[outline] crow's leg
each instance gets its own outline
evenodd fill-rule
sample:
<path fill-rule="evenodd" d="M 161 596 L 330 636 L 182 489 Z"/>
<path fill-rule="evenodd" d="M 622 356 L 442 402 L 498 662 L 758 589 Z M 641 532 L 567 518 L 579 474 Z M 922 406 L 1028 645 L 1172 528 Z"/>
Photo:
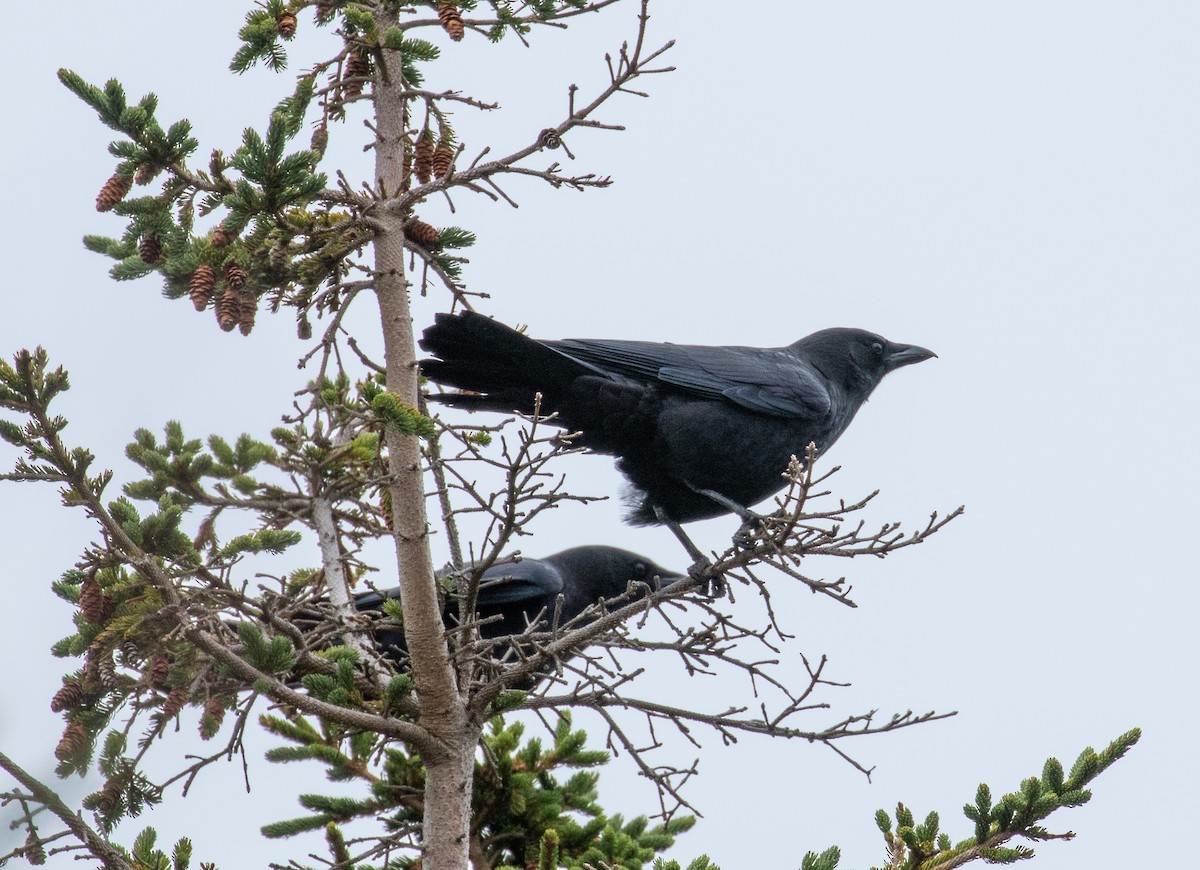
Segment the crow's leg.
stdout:
<path fill-rule="evenodd" d="M 694 486 L 686 481 L 682 481 L 693 491 L 707 497 L 722 507 L 738 516 L 742 520 L 742 524 L 732 538 L 733 545 L 740 549 L 747 549 L 753 546 L 753 529 L 761 528 L 765 521 L 763 516 L 716 491 Z"/>
<path fill-rule="evenodd" d="M 703 593 L 710 597 L 716 597 L 724 594 L 725 588 L 723 578 L 712 574 L 712 562 L 692 541 L 679 523 L 672 518 L 658 505 L 652 505 L 656 518 L 673 533 L 693 560 L 693 564 L 688 569 L 688 575 L 698 582 Z"/>

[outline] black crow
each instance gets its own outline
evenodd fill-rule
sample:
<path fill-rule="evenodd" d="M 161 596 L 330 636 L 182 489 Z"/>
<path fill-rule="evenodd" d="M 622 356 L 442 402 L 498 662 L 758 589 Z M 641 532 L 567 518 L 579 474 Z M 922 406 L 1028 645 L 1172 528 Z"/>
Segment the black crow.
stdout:
<path fill-rule="evenodd" d="M 520 634 L 536 622 L 539 630 L 548 630 L 557 613 L 558 625 L 564 625 L 601 599 L 612 600 L 625 594 L 631 583 L 646 584 L 635 589 L 631 600 L 641 597 L 647 587 L 667 587 L 683 576 L 664 569 L 643 556 L 614 547 L 594 545 L 576 547 L 540 559 L 526 558 L 496 563 L 483 572 L 477 598 L 476 612 L 481 621 L 480 632 L 485 639 L 497 639 Z M 407 649 L 402 630 L 398 627 L 376 629 L 375 641 L 381 651 L 396 658 Z M 399 600 L 400 587 L 355 596 L 357 609 L 380 611 L 386 599 Z M 447 596 L 447 612 L 442 616 L 449 626 L 457 623 L 457 599 Z"/>
<path fill-rule="evenodd" d="M 421 361 L 421 372 L 434 382 L 463 391 L 434 394 L 429 398 L 451 406 L 505 413 L 533 413 L 535 392 L 541 394 L 540 414 L 557 413 L 556 424 L 581 435 L 575 443 L 617 458 L 617 466 L 635 490 L 627 520 L 635 525 L 666 524 L 685 540 L 678 524 L 733 512 L 747 522 L 757 518 L 748 508 L 782 489 L 790 456 L 803 457 L 810 441 L 823 453 L 831 447 L 884 376 L 892 370 L 936 356 L 924 347 L 894 343 L 862 329 L 826 328 L 785 347 L 698 346 L 623 340 L 536 340 L 491 319 L 469 311 L 456 315 L 438 314 L 419 345 L 438 358 Z"/>

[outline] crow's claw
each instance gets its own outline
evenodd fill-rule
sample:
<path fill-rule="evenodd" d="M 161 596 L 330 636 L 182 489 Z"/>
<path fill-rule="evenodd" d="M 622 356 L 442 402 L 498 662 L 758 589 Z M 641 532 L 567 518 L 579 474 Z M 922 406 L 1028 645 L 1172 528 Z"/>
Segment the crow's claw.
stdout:
<path fill-rule="evenodd" d="M 756 537 L 763 533 L 766 527 L 767 517 L 748 511 L 741 524 L 732 537 L 732 545 L 739 550 L 746 550 L 753 549 L 756 543 Z"/>
<path fill-rule="evenodd" d="M 708 598 L 715 598 L 722 597 L 725 593 L 726 588 L 724 579 L 721 575 L 713 573 L 713 564 L 707 557 L 701 556 L 688 568 L 688 575 L 698 583 L 700 592 Z"/>

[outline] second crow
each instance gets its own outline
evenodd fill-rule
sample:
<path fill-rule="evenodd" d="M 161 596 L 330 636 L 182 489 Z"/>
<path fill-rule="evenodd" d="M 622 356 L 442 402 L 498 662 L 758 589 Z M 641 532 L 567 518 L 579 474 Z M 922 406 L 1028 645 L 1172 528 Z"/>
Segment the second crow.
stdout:
<path fill-rule="evenodd" d="M 576 619 L 590 606 L 602 600 L 612 601 L 626 594 L 631 584 L 646 584 L 634 588 L 631 600 L 641 597 L 646 588 L 667 587 L 682 577 L 635 553 L 608 546 L 593 545 L 572 548 L 540 559 L 527 558 L 498 562 L 483 572 L 477 597 L 476 612 L 481 621 L 480 633 L 483 638 L 496 640 L 521 634 L 532 625 L 536 631 L 548 631 L 556 616 L 560 626 Z M 380 651 L 395 657 L 407 650 L 402 630 L 398 627 L 376 629 L 375 642 Z M 358 610 L 381 610 L 386 599 L 399 600 L 400 590 L 396 587 L 385 591 L 366 593 L 356 596 L 355 603 Z M 457 623 L 457 601 L 450 597 L 443 618 L 449 626 Z"/>

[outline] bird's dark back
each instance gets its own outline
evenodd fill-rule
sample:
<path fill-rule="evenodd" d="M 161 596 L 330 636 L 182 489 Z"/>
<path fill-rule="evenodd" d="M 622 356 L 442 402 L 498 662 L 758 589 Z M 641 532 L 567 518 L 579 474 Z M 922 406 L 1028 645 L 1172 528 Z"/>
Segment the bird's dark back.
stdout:
<path fill-rule="evenodd" d="M 675 521 L 684 522 L 727 514 L 729 501 L 748 508 L 782 489 L 790 456 L 803 457 L 810 442 L 823 452 L 832 446 L 888 371 L 934 355 L 922 348 L 894 344 L 866 330 L 843 328 L 821 330 L 784 348 L 678 345 L 638 341 L 574 339 L 541 342 L 470 312 L 456 316 L 440 315 L 426 332 L 421 346 L 442 358 L 421 363 L 430 379 L 470 392 L 435 395 L 443 403 L 475 409 L 531 412 L 535 393 L 543 394 L 542 413 L 556 412 L 556 424 L 581 433 L 576 444 L 617 457 L 618 467 L 633 484 L 632 509 L 626 519 L 636 524 L 658 524 L 660 511 Z M 699 491 L 713 491 L 725 499 L 724 505 Z"/>

